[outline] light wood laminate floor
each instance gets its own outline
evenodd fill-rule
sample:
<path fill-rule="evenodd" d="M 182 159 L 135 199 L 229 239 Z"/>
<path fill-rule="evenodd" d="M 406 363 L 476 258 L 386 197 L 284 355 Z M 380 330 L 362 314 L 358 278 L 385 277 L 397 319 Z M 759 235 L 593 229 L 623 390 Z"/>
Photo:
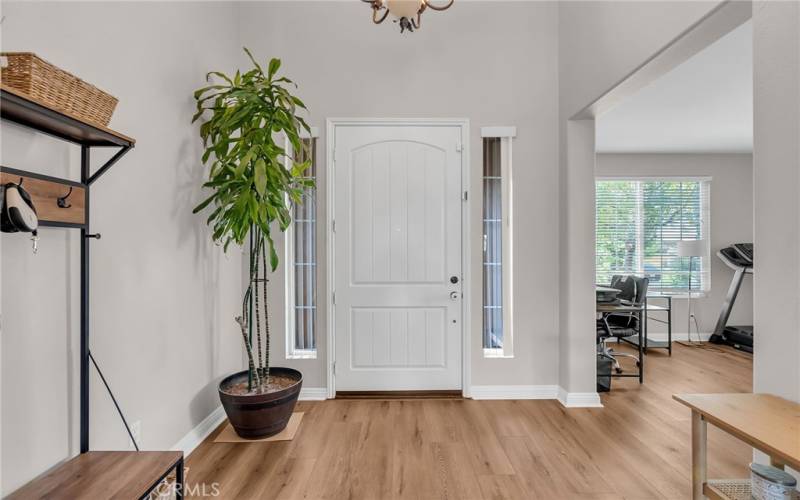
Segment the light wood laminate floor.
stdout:
<path fill-rule="evenodd" d="M 391 499 L 690 499 L 690 411 L 671 399 L 673 393 L 698 392 L 750 392 L 752 388 L 752 356 L 724 347 L 691 348 L 676 344 L 672 359 L 660 350 L 647 355 L 645 384 L 640 386 L 635 379 L 614 379 L 613 392 L 602 395 L 604 409 L 566 409 L 553 400 L 490 401 L 454 400 L 381 401 L 339 400 L 299 403 L 297 409 L 306 415 L 294 441 L 238 444 L 215 444 L 211 435 L 188 459 L 187 483 L 198 492 L 203 485 L 208 494 L 216 482 L 221 498 Z M 751 450 L 709 425 L 709 477 L 746 477 Z"/>

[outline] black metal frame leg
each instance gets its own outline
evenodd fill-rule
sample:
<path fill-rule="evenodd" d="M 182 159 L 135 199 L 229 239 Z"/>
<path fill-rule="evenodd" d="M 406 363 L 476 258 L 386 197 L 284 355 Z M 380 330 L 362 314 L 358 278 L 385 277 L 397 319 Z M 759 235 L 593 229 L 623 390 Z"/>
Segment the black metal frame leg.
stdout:
<path fill-rule="evenodd" d="M 672 355 L 672 296 L 667 296 L 668 306 L 667 317 L 668 329 L 668 351 L 670 358 Z"/>
<path fill-rule="evenodd" d="M 178 462 L 176 466 L 175 494 L 176 500 L 182 500 L 184 497 L 185 477 L 184 476 L 184 458 L 182 457 Z"/>
<path fill-rule="evenodd" d="M 646 320 L 646 315 L 645 310 L 639 311 L 639 316 L 640 338 L 638 343 L 639 365 L 639 380 L 640 384 L 643 383 L 644 361 L 644 353 L 643 344 L 646 343 L 646 327 L 644 323 Z M 642 339 L 643 333 L 644 331 L 644 342 Z"/>

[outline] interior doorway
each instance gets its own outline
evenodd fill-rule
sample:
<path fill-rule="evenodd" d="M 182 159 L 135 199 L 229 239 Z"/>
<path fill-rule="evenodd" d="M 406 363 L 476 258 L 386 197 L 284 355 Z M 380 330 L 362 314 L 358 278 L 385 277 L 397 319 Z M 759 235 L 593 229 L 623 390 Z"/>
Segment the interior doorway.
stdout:
<path fill-rule="evenodd" d="M 598 320 L 598 337 L 606 341 L 617 339 L 634 347 L 645 344 L 644 352 L 619 352 L 603 347 L 605 373 L 640 373 L 644 363 L 660 357 L 671 358 L 674 345 L 700 350 L 710 362 L 725 358 L 751 366 L 753 332 L 753 325 L 753 242 L 754 238 L 753 161 L 753 33 L 749 4 L 733 4 L 720 7 L 579 115 L 592 123 L 593 147 L 595 239 L 594 281 L 622 291 L 614 298 L 597 289 L 598 319 L 607 318 L 605 325 Z M 642 308 L 644 321 L 630 320 L 631 330 L 623 333 L 619 327 L 621 315 L 611 311 L 620 303 Z M 686 349 L 680 349 L 678 357 L 685 356 Z"/>

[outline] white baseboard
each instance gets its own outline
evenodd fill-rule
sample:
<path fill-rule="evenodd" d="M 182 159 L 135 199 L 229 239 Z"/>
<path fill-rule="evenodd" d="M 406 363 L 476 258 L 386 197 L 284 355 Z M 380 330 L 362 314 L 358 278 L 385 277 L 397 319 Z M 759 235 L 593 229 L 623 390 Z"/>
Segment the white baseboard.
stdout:
<path fill-rule="evenodd" d="M 226 416 L 223 407 L 220 405 L 196 426 L 192 429 L 176 444 L 172 448 L 173 451 L 183 451 L 185 457 L 188 457 L 196 447 L 206 439 L 210 434 L 215 429 L 225 420 Z"/>
<path fill-rule="evenodd" d="M 558 394 L 558 386 L 552 385 L 473 385 L 470 392 L 471 398 L 478 400 L 498 400 L 521 399 L 556 399 Z"/>
<path fill-rule="evenodd" d="M 563 406 L 568 408 L 599 407 L 603 406 L 598 393 L 596 392 L 574 393 L 570 393 L 561 387 L 558 387 L 558 400 Z"/>
<path fill-rule="evenodd" d="M 563 405 L 570 408 L 587 407 L 603 407 L 600 398 L 596 392 L 590 393 L 569 393 L 559 386 L 553 385 L 512 385 L 508 386 L 500 385 L 472 385 L 471 390 L 471 398 L 477 400 L 502 400 L 525 399 L 556 399 Z"/>
<path fill-rule="evenodd" d="M 299 400 L 304 401 L 319 401 L 327 399 L 327 387 L 313 387 L 305 388 L 305 387 L 300 390 Z"/>

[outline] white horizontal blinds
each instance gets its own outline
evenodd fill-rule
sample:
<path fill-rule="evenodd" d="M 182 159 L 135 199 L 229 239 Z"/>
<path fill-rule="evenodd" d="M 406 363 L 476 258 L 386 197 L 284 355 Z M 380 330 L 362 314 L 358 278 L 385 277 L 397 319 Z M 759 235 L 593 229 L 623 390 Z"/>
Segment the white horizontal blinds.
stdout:
<path fill-rule="evenodd" d="M 503 317 L 502 298 L 503 294 L 502 269 L 502 207 L 501 138 L 483 138 L 483 348 L 488 349 L 501 349 L 503 345 Z"/>
<path fill-rule="evenodd" d="M 691 273 L 689 269 L 690 259 L 677 256 L 677 243 L 682 240 L 707 239 L 709 230 L 709 211 L 710 181 L 694 179 L 661 179 L 655 180 L 633 179 L 597 180 L 596 187 L 596 279 L 598 283 L 609 283 L 613 274 L 631 274 L 645 275 L 650 278 L 649 290 L 654 293 L 674 293 L 688 290 L 690 274 L 692 290 L 707 290 L 709 283 L 708 256 L 694 258 Z"/>
<path fill-rule="evenodd" d="M 596 187 L 596 281 L 600 284 L 609 284 L 613 274 L 627 274 L 639 272 L 641 262 L 639 250 L 640 242 L 639 208 L 642 200 L 638 182 L 616 180 L 614 181 L 597 181 Z"/>
<path fill-rule="evenodd" d="M 316 188 L 306 188 L 303 197 L 303 202 L 294 205 L 293 234 L 294 264 L 294 350 L 316 350 L 316 310 L 317 302 L 316 292 L 317 288 L 316 283 L 317 256 L 316 247 Z M 316 182 L 316 138 L 303 139 L 305 149 L 297 154 L 299 162 L 311 160 L 311 164 L 304 172 L 303 176 Z"/>
<path fill-rule="evenodd" d="M 688 289 L 691 275 L 691 290 L 706 290 L 707 276 L 706 256 L 691 259 L 677 256 L 678 241 L 703 239 L 704 223 L 707 219 L 708 205 L 707 182 L 691 181 L 660 181 L 642 183 L 644 217 L 643 221 L 644 237 L 643 260 L 645 272 L 650 276 L 651 290 L 658 292 L 684 291 Z M 693 268 L 689 270 L 690 260 Z"/>

